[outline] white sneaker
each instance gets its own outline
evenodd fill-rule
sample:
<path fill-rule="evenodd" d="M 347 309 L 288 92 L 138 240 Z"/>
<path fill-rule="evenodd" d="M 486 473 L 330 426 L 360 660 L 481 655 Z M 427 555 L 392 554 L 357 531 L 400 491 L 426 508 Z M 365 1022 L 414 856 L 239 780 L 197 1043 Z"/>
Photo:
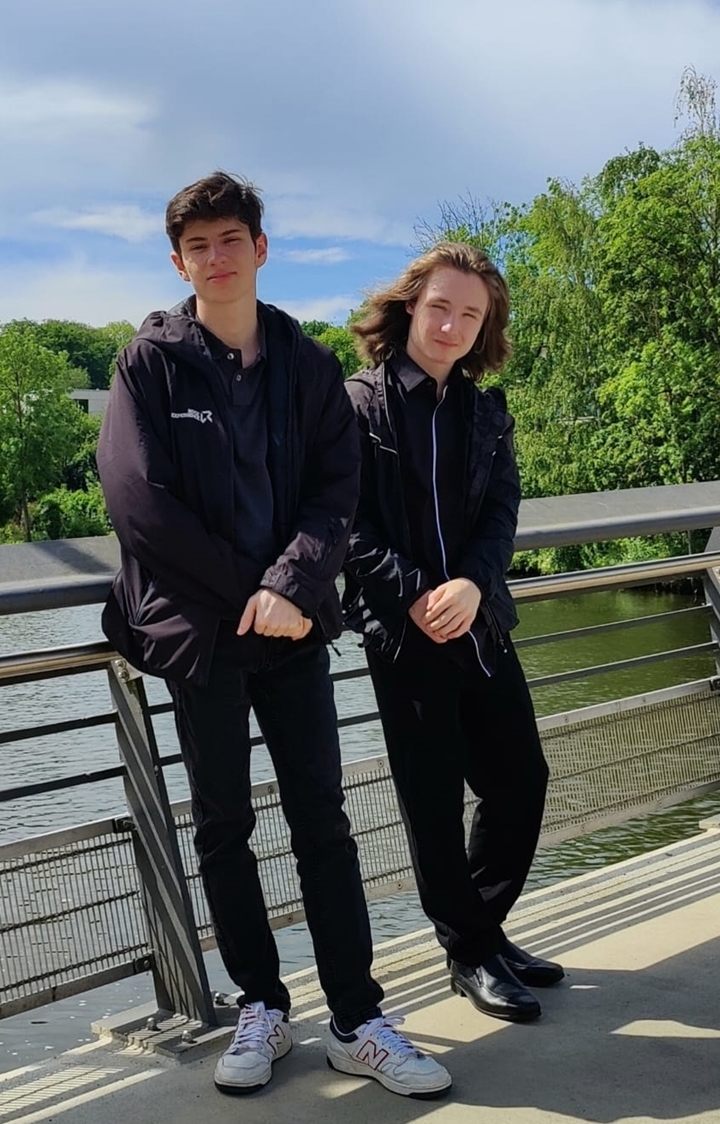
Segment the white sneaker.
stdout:
<path fill-rule="evenodd" d="M 253 1002 L 242 1007 L 232 1043 L 219 1060 L 215 1069 L 214 1080 L 217 1087 L 227 1092 L 248 1092 L 265 1085 L 271 1079 L 273 1062 L 288 1053 L 292 1046 L 288 1014 L 278 1009 L 266 1010 L 264 1002 Z"/>
<path fill-rule="evenodd" d="M 327 1053 L 328 1064 L 334 1069 L 349 1074 L 374 1078 L 391 1091 L 402 1095 L 423 1099 L 440 1095 L 450 1088 L 452 1080 L 447 1070 L 433 1058 L 417 1049 L 406 1037 L 395 1029 L 404 1022 L 404 1018 L 380 1016 L 363 1024 L 350 1034 L 340 1033 L 332 1019 L 330 1025 L 331 1035 Z"/>

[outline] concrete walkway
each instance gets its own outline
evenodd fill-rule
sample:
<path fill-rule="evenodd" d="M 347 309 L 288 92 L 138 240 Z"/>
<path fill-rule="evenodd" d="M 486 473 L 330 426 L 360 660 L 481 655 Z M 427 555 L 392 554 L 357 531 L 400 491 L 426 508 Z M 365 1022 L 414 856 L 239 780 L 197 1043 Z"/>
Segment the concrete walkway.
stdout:
<path fill-rule="evenodd" d="M 449 991 L 442 955 L 428 930 L 378 948 L 375 969 L 387 992 L 386 1011 L 406 1014 L 408 1034 L 445 1062 L 455 1078 L 452 1092 L 442 1101 L 413 1101 L 390 1094 L 374 1083 L 335 1074 L 326 1067 L 323 1046 L 326 1013 L 313 972 L 300 973 L 289 981 L 294 998 L 295 1050 L 277 1065 L 272 1083 L 262 1092 L 243 1098 L 222 1096 L 212 1087 L 213 1057 L 171 1063 L 136 1048 L 121 1048 L 109 1041 L 88 1044 L 43 1064 L 5 1075 L 0 1080 L 0 1123 L 27 1124 L 230 1124 L 325 1124 L 426 1121 L 435 1124 L 566 1124 L 573 1121 L 720 1124 L 720 830 L 711 829 L 696 838 L 524 897 L 514 916 L 510 935 L 534 950 L 561 958 L 569 971 L 565 983 L 540 993 L 544 1014 L 539 1022 L 525 1026 L 504 1024 L 481 1015 Z"/>

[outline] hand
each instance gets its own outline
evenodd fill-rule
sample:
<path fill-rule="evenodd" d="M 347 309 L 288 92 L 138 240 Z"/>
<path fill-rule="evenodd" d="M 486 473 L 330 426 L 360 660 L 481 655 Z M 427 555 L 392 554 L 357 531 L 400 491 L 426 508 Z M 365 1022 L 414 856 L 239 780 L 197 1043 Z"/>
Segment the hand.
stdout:
<path fill-rule="evenodd" d="M 430 630 L 426 622 L 426 616 L 428 608 L 428 601 L 430 596 L 433 591 L 427 591 L 408 609 L 408 614 L 415 625 L 427 636 L 436 643 L 441 644 L 446 642 L 444 637 L 437 633 Z"/>
<path fill-rule="evenodd" d="M 301 611 L 287 599 L 269 590 L 261 589 L 250 598 L 241 617 L 237 632 L 239 636 L 245 635 L 252 627 L 257 634 L 272 637 L 286 637 L 295 641 L 303 639 L 311 631 L 312 621 L 302 615 Z"/>
<path fill-rule="evenodd" d="M 481 592 L 475 584 L 465 577 L 448 581 L 429 593 L 425 618 L 425 625 L 430 634 L 439 636 L 446 640 L 456 639 L 468 632 L 477 614 L 481 599 Z"/>

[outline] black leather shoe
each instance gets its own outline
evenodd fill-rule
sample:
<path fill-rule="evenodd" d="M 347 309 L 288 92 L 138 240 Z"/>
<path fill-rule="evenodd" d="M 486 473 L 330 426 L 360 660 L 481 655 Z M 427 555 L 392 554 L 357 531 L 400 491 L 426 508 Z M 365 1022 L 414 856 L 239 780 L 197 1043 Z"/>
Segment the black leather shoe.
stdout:
<path fill-rule="evenodd" d="M 553 985 L 563 979 L 565 974 L 560 964 L 544 960 L 535 956 L 513 944 L 503 935 L 503 943 L 500 950 L 503 959 L 520 982 L 530 987 L 545 987 Z"/>
<path fill-rule="evenodd" d="M 466 997 L 480 1011 L 491 1016 L 509 1021 L 520 1022 L 530 1021 L 540 1016 L 541 1007 L 535 998 L 514 975 L 500 955 L 496 954 L 486 958 L 482 964 L 476 968 L 465 966 L 454 961 L 450 962 L 451 989 L 455 994 Z"/>

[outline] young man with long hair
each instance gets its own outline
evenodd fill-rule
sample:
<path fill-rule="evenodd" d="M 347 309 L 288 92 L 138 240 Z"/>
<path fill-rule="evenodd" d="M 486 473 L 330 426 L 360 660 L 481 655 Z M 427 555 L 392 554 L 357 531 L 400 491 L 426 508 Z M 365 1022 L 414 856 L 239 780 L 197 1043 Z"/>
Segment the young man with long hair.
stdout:
<path fill-rule="evenodd" d="M 174 266 L 194 295 L 168 312 L 152 313 L 120 356 L 100 439 L 98 462 L 108 509 L 121 546 L 122 566 L 102 617 L 106 635 L 133 666 L 166 679 L 172 696 L 179 740 L 189 779 L 200 869 L 224 966 L 242 992 L 237 1031 L 215 1069 L 215 1085 L 227 1092 L 249 1092 L 270 1081 L 273 1063 L 291 1049 L 290 996 L 283 982 L 250 839 L 256 821 L 251 802 L 249 711 L 253 708 L 274 765 L 294 851 L 320 980 L 332 1012 L 327 1059 L 337 1070 L 374 1078 L 393 1091 L 408 1096 L 434 1096 L 450 1087 L 449 1073 L 432 1058 L 415 1049 L 380 1010 L 383 992 L 371 974 L 371 935 L 355 845 L 345 811 L 336 716 L 326 643 L 340 634 L 342 623 L 336 585 L 357 501 L 359 459 L 357 432 L 338 361 L 329 350 L 305 337 L 290 316 L 256 299 L 257 272 L 268 256 L 260 196 L 249 181 L 218 172 L 181 190 L 168 204 L 166 222 Z"/>
<path fill-rule="evenodd" d="M 452 989 L 487 1014 L 512 1021 L 528 1021 L 540 1015 L 540 1005 L 527 986 L 546 986 L 563 978 L 562 967 L 526 953 L 511 942 L 501 928 L 525 881 L 538 840 L 548 776 L 528 688 L 508 633 L 518 622 L 504 575 L 512 558 L 520 491 L 512 438 L 513 424 L 500 388 L 480 389 L 479 382 L 486 370 L 500 370 L 510 348 L 505 335 L 509 304 L 505 281 L 486 255 L 468 244 L 442 242 L 411 263 L 394 284 L 370 297 L 353 329 L 372 367 L 351 377 L 346 384 L 359 424 L 362 452 L 360 500 L 346 558 L 344 607 L 347 624 L 362 634 L 422 904 L 447 955 Z M 477 799 L 467 848 L 463 821 L 465 783 Z"/>

